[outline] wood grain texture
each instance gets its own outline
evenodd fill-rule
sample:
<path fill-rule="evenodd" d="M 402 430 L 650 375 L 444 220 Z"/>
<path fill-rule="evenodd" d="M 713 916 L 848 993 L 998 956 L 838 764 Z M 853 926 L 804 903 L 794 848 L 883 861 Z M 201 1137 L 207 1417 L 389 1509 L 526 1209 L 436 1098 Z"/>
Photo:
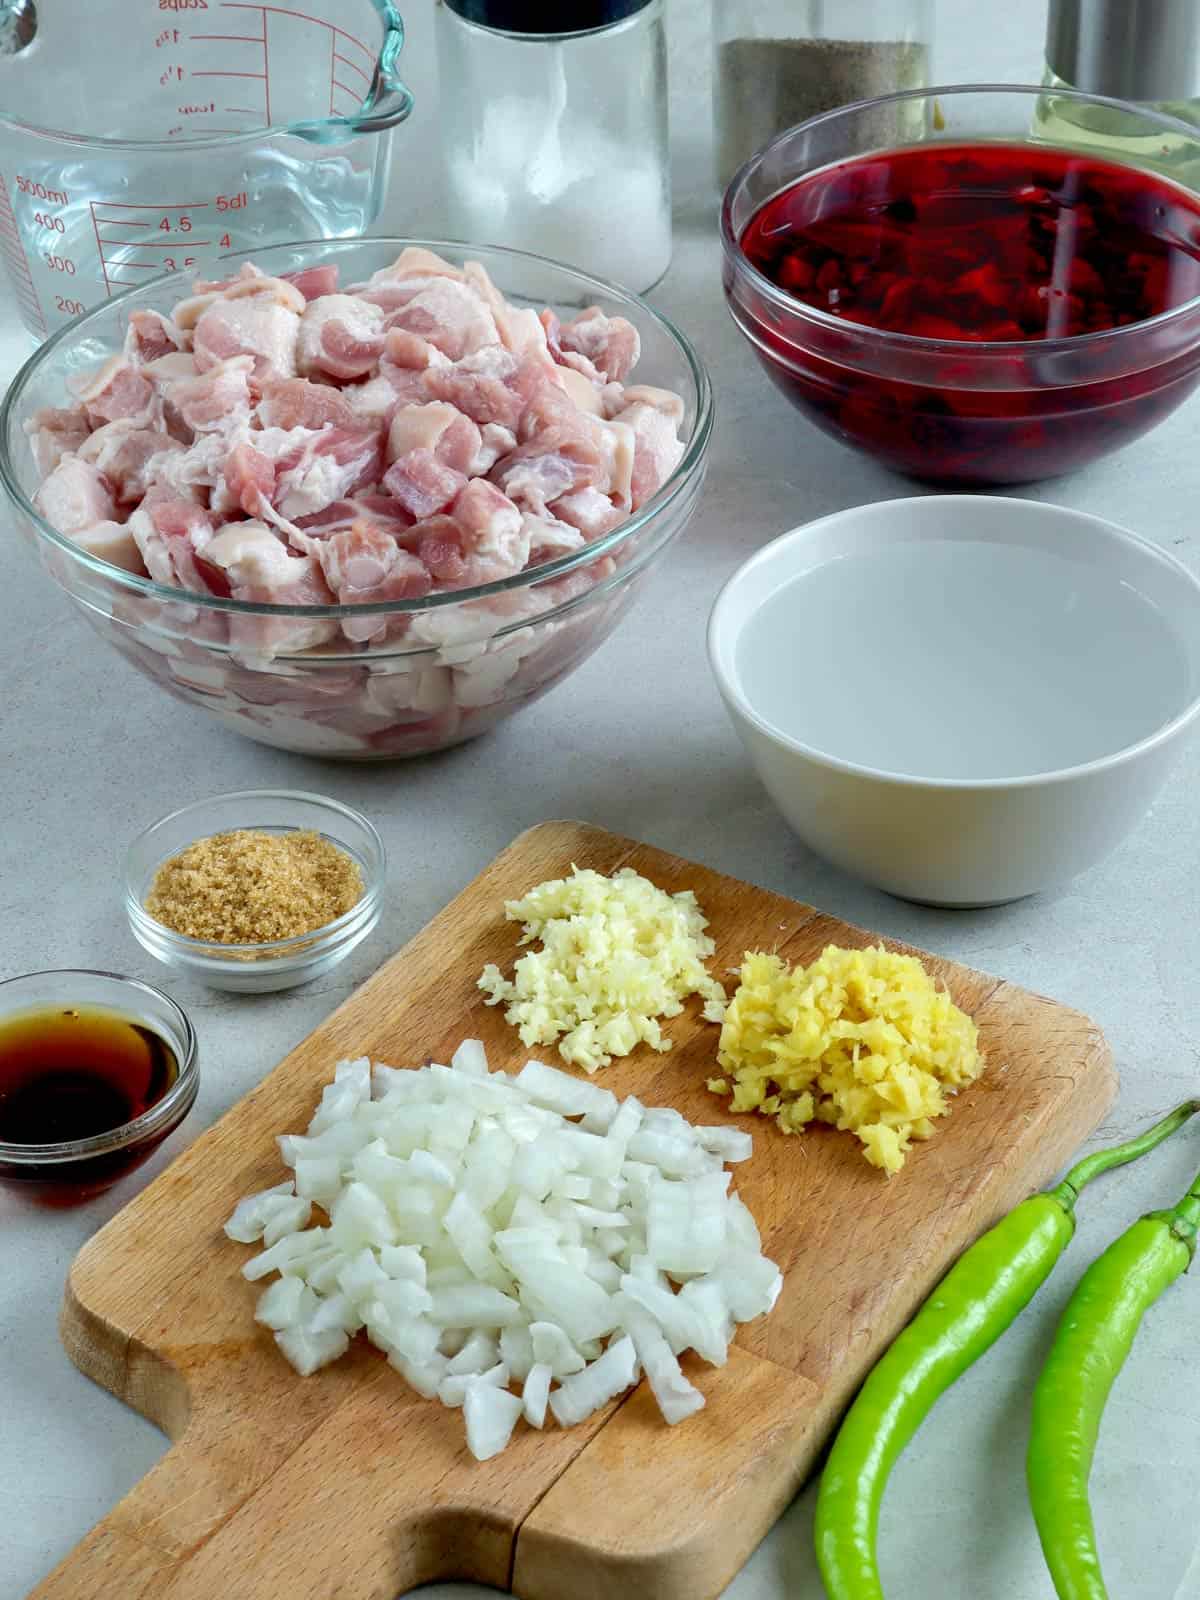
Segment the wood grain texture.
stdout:
<path fill-rule="evenodd" d="M 641 1390 L 575 1430 L 520 1431 L 504 1456 L 479 1466 L 466 1453 L 460 1414 L 419 1399 L 365 1342 L 313 1379 L 298 1379 L 251 1316 L 258 1292 L 238 1272 L 247 1252 L 226 1242 L 220 1229 L 238 1197 L 280 1180 L 275 1134 L 305 1127 L 336 1059 L 350 1054 L 406 1065 L 447 1054 L 464 1036 L 484 1039 L 494 1065 L 518 1066 L 527 1052 L 474 984 L 486 961 L 512 966 L 518 929 L 503 920 L 502 902 L 577 864 L 608 872 L 629 863 L 668 890 L 695 889 L 719 944 L 712 970 L 724 975 L 748 948 L 776 948 L 790 961 L 811 960 L 827 942 L 864 945 L 872 936 L 789 900 L 583 824 L 555 822 L 525 833 L 246 1097 L 102 1230 L 80 1253 L 69 1276 L 60 1330 L 78 1368 L 156 1422 L 175 1441 L 159 1463 L 33 1594 L 36 1600 L 142 1600 L 388 1600 L 425 1582 L 454 1576 L 511 1588 L 525 1600 L 709 1600 L 719 1594 L 802 1482 L 857 1384 L 952 1260 L 1002 1213 L 1058 1171 L 1111 1105 L 1117 1084 L 1105 1040 L 1088 1018 L 1004 982 L 925 954 L 925 962 L 978 1022 L 990 1067 L 959 1099 L 935 1140 L 915 1148 L 902 1174 L 889 1181 L 863 1161 L 854 1138 L 825 1128 L 788 1140 L 765 1119 L 733 1119 L 708 1091 L 717 1035 L 693 1003 L 668 1028 L 676 1047 L 666 1056 L 643 1051 L 605 1071 L 606 1087 L 677 1108 L 694 1121 L 738 1121 L 753 1128 L 756 1154 L 735 1176 L 786 1282 L 775 1313 L 741 1330 L 728 1366 L 690 1371 L 709 1401 L 704 1412 L 669 1430 Z"/>

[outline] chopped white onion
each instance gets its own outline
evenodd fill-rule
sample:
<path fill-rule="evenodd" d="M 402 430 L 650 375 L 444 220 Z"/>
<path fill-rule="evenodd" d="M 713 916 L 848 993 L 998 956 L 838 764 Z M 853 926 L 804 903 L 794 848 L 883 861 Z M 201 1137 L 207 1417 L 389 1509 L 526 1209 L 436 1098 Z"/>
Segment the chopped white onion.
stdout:
<path fill-rule="evenodd" d="M 585 1420 L 635 1383 L 637 1378 L 637 1360 L 633 1340 L 626 1336 L 612 1342 L 600 1357 L 579 1372 L 565 1379 L 559 1388 L 551 1394 L 549 1402 L 552 1411 L 561 1426 L 572 1426 Z"/>
<path fill-rule="evenodd" d="M 552 1377 L 551 1368 L 547 1365 L 538 1363 L 532 1367 L 525 1379 L 522 1392 L 523 1408 L 526 1421 L 534 1428 L 541 1429 L 544 1424 Z"/>
<path fill-rule="evenodd" d="M 523 1409 L 522 1400 L 505 1389 L 494 1387 L 478 1379 L 469 1383 L 463 1406 L 468 1446 L 474 1456 L 481 1461 L 491 1458 L 506 1447 Z"/>
<path fill-rule="evenodd" d="M 505 1448 L 519 1417 L 540 1429 L 549 1409 L 564 1427 L 587 1419 L 645 1375 L 666 1421 L 677 1424 L 705 1403 L 677 1360 L 685 1349 L 716 1365 L 725 1361 L 735 1325 L 771 1310 L 783 1284 L 778 1268 L 763 1257 L 755 1219 L 730 1188 L 724 1162 L 748 1157 L 750 1136 L 731 1127 L 694 1128 L 672 1108 L 649 1108 L 533 1060 L 516 1077 L 489 1071 L 482 1045 L 467 1039 L 449 1063 L 405 1071 L 362 1060 L 339 1063 L 306 1133 L 280 1136 L 280 1154 L 295 1179 L 240 1201 L 225 1230 L 236 1242 L 264 1245 L 242 1268 L 249 1281 L 281 1274 L 261 1295 L 255 1317 L 272 1330 L 283 1354 L 305 1376 L 339 1357 L 361 1327 L 418 1394 L 463 1409 L 469 1448 L 481 1460 Z M 312 1226 L 313 1205 L 328 1213 L 328 1226 Z"/>

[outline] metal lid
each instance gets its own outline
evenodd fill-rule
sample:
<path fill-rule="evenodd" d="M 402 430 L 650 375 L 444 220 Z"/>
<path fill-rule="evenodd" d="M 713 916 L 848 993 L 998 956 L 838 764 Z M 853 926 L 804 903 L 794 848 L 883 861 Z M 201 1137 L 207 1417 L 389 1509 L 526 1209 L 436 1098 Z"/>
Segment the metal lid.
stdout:
<path fill-rule="evenodd" d="M 1046 52 L 1047 65 L 1059 80 L 1080 90 L 1136 101 L 1163 101 L 1189 99 L 1196 95 L 1200 54 L 1200 3 L 1196 0 L 1050 0 Z"/>
<path fill-rule="evenodd" d="M 561 0 L 443 0 L 450 10 L 470 23 L 500 32 L 557 35 L 591 32 L 616 24 L 644 9 L 652 0 L 571 0 L 567 5 Z"/>

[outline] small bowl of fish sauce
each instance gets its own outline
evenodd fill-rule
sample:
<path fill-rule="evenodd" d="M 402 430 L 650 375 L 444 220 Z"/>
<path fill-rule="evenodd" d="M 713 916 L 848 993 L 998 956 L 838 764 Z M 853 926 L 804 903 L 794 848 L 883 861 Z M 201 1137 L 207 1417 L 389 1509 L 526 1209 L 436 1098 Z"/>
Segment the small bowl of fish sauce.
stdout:
<path fill-rule="evenodd" d="M 0 1184 L 48 1205 L 68 1205 L 92 1197 L 143 1163 L 189 1113 L 198 1089 L 196 1038 L 186 1014 L 166 994 L 138 980 L 90 970 L 57 970 L 30 974 L 0 983 Z"/>
<path fill-rule="evenodd" d="M 802 413 L 829 434 L 904 473 L 945 484 L 1018 483 L 1074 470 L 1138 437 L 1174 410 L 1200 380 L 1200 197 L 1179 180 L 1200 178 L 1200 131 L 1148 110 L 1067 92 L 967 86 L 886 97 L 830 113 L 779 136 L 743 168 L 727 190 L 722 217 L 725 292 L 731 314 L 775 384 Z M 1098 107 L 1126 137 L 1103 141 L 1084 127 Z"/>

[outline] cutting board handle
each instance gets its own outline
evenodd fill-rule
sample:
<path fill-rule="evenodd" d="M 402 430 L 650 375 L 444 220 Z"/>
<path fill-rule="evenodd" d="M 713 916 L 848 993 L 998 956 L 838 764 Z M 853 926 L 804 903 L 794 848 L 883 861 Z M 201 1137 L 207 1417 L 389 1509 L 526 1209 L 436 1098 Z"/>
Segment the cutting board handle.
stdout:
<path fill-rule="evenodd" d="M 481 1516 L 478 1504 L 434 1505 L 429 1484 L 401 1455 L 385 1462 L 368 1448 L 366 1470 L 359 1481 L 331 1483 L 323 1451 L 299 1452 L 271 1474 L 259 1489 L 189 1548 L 171 1550 L 153 1543 L 158 1531 L 167 1546 L 179 1532 L 178 1519 L 186 1507 L 190 1484 L 211 1475 L 190 1431 L 28 1596 L 28 1600 L 218 1600 L 273 1600 L 286 1595 L 363 1597 L 403 1595 L 430 1582 L 458 1579 L 509 1586 L 514 1532 L 504 1519 Z"/>
<path fill-rule="evenodd" d="M 474 1466 L 464 1454 L 461 1419 L 423 1401 L 370 1356 L 326 1370 L 323 1384 L 298 1394 L 284 1364 L 264 1370 L 249 1359 L 258 1334 L 156 1352 L 90 1311 L 76 1292 L 78 1262 L 69 1279 L 59 1323 L 64 1346 L 81 1370 L 146 1416 L 175 1440 L 154 1467 L 28 1596 L 29 1600 L 273 1600 L 282 1595 L 396 1596 L 435 1580 L 459 1578 L 508 1587 L 518 1518 L 480 1510 Z"/>

